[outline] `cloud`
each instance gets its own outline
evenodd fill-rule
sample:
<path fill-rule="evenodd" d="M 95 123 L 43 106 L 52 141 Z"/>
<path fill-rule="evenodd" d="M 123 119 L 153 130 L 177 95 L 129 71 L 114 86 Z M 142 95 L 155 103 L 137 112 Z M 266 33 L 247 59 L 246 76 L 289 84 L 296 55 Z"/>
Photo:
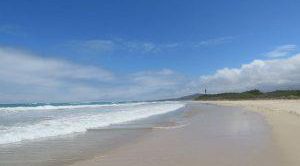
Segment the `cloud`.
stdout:
<path fill-rule="evenodd" d="M 169 69 L 161 69 L 163 70 L 155 71 L 147 71 L 139 72 L 132 74 L 132 79 L 135 84 L 150 87 L 160 89 L 163 87 L 166 88 L 176 85 L 182 81 L 181 79 L 182 79 L 178 74 L 173 71 Z"/>
<path fill-rule="evenodd" d="M 43 58 L 37 55 L 25 51 L 12 48 L 8 48 L 0 47 L 0 103 L 33 102 L 51 102 L 74 101 L 92 101 L 131 100 L 139 100 L 154 99 L 178 96 L 184 93 L 179 91 L 180 87 L 185 86 L 187 79 L 182 75 L 169 69 L 165 69 L 153 71 L 142 71 L 134 73 L 125 74 L 120 75 L 97 66 L 82 65 L 58 59 Z"/>
<path fill-rule="evenodd" d="M 157 43 L 146 41 L 127 40 L 119 38 L 115 39 L 103 39 L 81 40 L 75 40 L 67 42 L 64 46 L 69 49 L 74 50 L 80 53 L 84 53 L 101 55 L 113 53 L 132 54 L 130 53 L 145 54 L 153 54 L 161 52 L 167 50 L 171 49 L 186 48 L 188 49 L 193 48 L 198 48 L 203 47 L 214 46 L 223 44 L 231 42 L 235 37 L 229 36 L 225 37 L 222 37 L 205 40 L 198 42 L 184 42 L 162 43 Z"/>
<path fill-rule="evenodd" d="M 123 74 L 119 74 L 105 69 L 100 66 L 93 66 L 77 64 L 72 62 L 59 59 L 44 58 L 22 50 L 0 47 L 0 103 L 33 102 L 53 102 L 76 101 L 104 101 L 127 100 L 143 100 L 169 98 L 178 97 L 199 92 L 207 87 L 209 93 L 227 92 L 234 91 L 242 91 L 257 88 L 263 90 L 288 89 L 300 89 L 300 54 L 296 54 L 292 56 L 278 59 L 264 60 L 255 60 L 238 68 L 226 68 L 218 70 L 213 74 L 200 76 L 197 78 L 190 78 L 182 74 L 170 69 L 152 70 Z"/>
<path fill-rule="evenodd" d="M 118 52 L 118 51 L 131 53 L 133 52 L 146 54 L 147 53 L 153 53 L 158 51 L 159 50 L 159 46 L 151 42 L 133 41 L 132 41 L 121 39 L 106 40 L 102 39 L 94 39 L 92 40 L 84 40 L 80 41 L 78 40 L 70 41 L 65 44 L 65 46 L 81 53 L 100 54 L 105 54 L 113 52 Z"/>
<path fill-rule="evenodd" d="M 153 43 L 149 42 L 145 42 L 129 41 L 125 41 L 120 45 L 123 45 L 122 49 L 128 50 L 132 52 L 149 53 L 153 53 L 159 51 L 159 46 Z"/>
<path fill-rule="evenodd" d="M 48 99 L 53 98 L 61 99 L 65 97 L 64 95 L 68 95 L 73 96 L 70 93 L 74 87 L 86 86 L 87 82 L 98 84 L 104 84 L 112 81 L 116 78 L 113 73 L 99 67 L 91 66 L 84 66 L 68 62 L 62 60 L 42 58 L 23 51 L 11 48 L 6 48 L 0 47 L 0 93 L 1 91 L 0 101 L 8 101 L 16 99 L 23 100 L 42 100 L 48 97 Z"/>
<path fill-rule="evenodd" d="M 96 39 L 98 40 L 90 40 L 80 41 L 76 40 L 70 41 L 65 44 L 66 47 L 76 51 L 80 53 L 97 54 L 113 52 L 116 47 L 116 43 L 114 41 L 110 40 L 100 40 Z"/>
<path fill-rule="evenodd" d="M 160 44 L 157 46 L 161 49 L 160 50 L 168 49 L 183 48 L 200 48 L 212 46 L 216 46 L 232 42 L 236 37 L 231 36 L 227 36 L 225 37 L 221 37 L 204 40 L 200 41 L 188 42 L 180 42 L 168 43 Z"/>
<path fill-rule="evenodd" d="M 179 97 L 183 95 L 194 93 L 195 93 L 195 89 L 192 91 L 188 88 L 190 84 L 189 83 L 191 79 L 175 71 L 168 69 L 161 69 L 163 70 L 149 71 L 144 71 L 131 74 L 129 77 L 133 86 L 131 90 L 134 91 L 138 91 L 143 94 L 149 99 L 161 99 Z"/>
<path fill-rule="evenodd" d="M 205 40 L 198 42 L 194 43 L 194 46 L 197 47 L 213 46 L 214 46 L 227 43 L 231 42 L 234 38 L 235 37 L 229 36 L 225 37 L 222 37 L 216 38 Z"/>
<path fill-rule="evenodd" d="M 2 75 L 1 79 L 7 79 L 13 81 L 17 83 L 33 83 L 47 86 L 53 84 L 57 84 L 61 81 L 66 79 L 79 80 L 86 80 L 107 81 L 113 79 L 113 74 L 105 70 L 98 67 L 90 66 L 83 66 L 75 64 L 60 60 L 41 58 L 19 50 L 8 48 L 0 48 L 0 71 Z M 57 82 L 53 81 L 56 80 Z"/>
<path fill-rule="evenodd" d="M 288 45 L 284 45 L 280 46 L 269 52 L 264 55 L 271 58 L 273 58 L 284 57 L 290 55 L 290 53 L 296 50 L 296 45 L 292 45 L 290 44 Z"/>
<path fill-rule="evenodd" d="M 219 92 L 242 91 L 257 88 L 263 90 L 288 89 L 300 89 L 300 53 L 285 59 L 259 60 L 255 60 L 248 64 L 244 64 L 239 68 L 226 68 L 219 70 L 214 74 L 205 76 L 201 76 L 199 80 L 199 84 L 204 88 L 208 88 L 210 92 L 214 93 Z"/>

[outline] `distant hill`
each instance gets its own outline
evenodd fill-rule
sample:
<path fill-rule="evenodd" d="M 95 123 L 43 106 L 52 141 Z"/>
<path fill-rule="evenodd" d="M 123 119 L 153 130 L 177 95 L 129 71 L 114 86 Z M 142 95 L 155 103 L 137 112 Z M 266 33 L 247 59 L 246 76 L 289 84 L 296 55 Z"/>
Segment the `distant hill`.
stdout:
<path fill-rule="evenodd" d="M 196 93 L 196 94 L 189 95 L 178 98 L 175 100 L 193 100 L 199 97 L 205 95 L 203 94 Z"/>
<path fill-rule="evenodd" d="M 190 100 L 195 100 L 196 98 L 201 96 L 202 95 L 204 94 L 195 93 L 197 94 L 188 95 L 177 98 L 171 98 L 156 100 L 148 100 L 151 101 L 175 101 Z"/>
<path fill-rule="evenodd" d="M 252 90 L 239 93 L 227 93 L 211 94 L 207 94 L 198 96 L 193 99 L 195 100 L 237 100 L 256 99 L 300 99 L 300 90 L 278 90 L 270 92 L 266 92 L 264 93 L 256 89 L 254 90 Z"/>

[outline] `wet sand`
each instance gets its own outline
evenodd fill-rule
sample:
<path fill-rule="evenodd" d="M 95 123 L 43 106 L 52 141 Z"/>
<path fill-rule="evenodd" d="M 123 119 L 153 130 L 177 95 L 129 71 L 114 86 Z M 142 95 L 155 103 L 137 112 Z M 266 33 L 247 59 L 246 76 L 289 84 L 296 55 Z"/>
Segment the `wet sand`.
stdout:
<path fill-rule="evenodd" d="M 268 122 L 272 127 L 272 137 L 279 148 L 282 154 L 281 158 L 284 160 L 283 166 L 300 166 L 300 146 L 299 142 L 300 134 L 300 100 L 249 100 L 247 101 L 206 101 L 201 103 L 207 103 L 220 105 L 237 107 L 257 112 L 264 116 Z"/>
<path fill-rule="evenodd" d="M 0 166 L 61 166 L 70 165 L 77 161 L 87 160 L 103 154 L 122 145 L 136 142 L 139 138 L 144 137 L 150 132 L 152 131 L 153 127 L 158 128 L 179 124 L 184 119 L 185 111 L 179 109 L 168 113 L 143 119 L 132 121 L 127 123 L 117 124 L 106 127 L 88 130 L 86 133 L 79 133 L 55 137 L 51 137 L 43 139 L 37 139 L 10 144 L 0 145 Z"/>
<path fill-rule="evenodd" d="M 280 166 L 284 165 L 281 152 L 274 141 L 271 129 L 264 117 L 259 113 L 243 110 L 239 108 L 219 106 L 206 104 L 201 104 L 197 102 L 192 102 L 187 105 L 185 121 L 179 125 L 155 127 L 149 132 L 135 141 L 123 145 L 97 156 L 92 159 L 79 161 L 71 165 L 74 166 L 118 166 L 116 165 L 129 166 L 135 165 L 144 166 L 152 165 L 165 166 L 180 166 L 184 165 L 195 166 L 203 165 L 212 166 Z"/>

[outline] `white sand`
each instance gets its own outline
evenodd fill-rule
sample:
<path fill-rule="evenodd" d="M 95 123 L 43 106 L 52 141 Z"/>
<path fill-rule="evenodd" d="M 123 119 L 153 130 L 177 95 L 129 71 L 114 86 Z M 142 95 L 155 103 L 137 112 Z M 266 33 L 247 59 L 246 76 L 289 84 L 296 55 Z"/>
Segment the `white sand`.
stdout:
<path fill-rule="evenodd" d="M 239 101 L 201 101 L 201 103 L 208 103 L 221 105 L 226 106 L 236 106 L 245 108 L 256 111 L 276 111 L 294 113 L 300 115 L 300 100 L 241 100 Z"/>
<path fill-rule="evenodd" d="M 258 112 L 264 115 L 272 127 L 273 138 L 278 145 L 281 149 L 285 163 L 284 165 L 289 166 L 300 166 L 300 141 L 299 143 L 300 137 L 300 100 L 248 100 L 246 101 L 201 101 L 201 103 L 217 104 L 218 105 L 239 107 Z"/>

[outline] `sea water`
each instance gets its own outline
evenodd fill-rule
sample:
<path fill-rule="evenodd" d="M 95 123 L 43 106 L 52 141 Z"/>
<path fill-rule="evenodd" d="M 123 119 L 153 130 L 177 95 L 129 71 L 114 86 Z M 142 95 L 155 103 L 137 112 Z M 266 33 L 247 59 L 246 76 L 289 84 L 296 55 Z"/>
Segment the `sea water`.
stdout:
<path fill-rule="evenodd" d="M 136 102 L 134 103 L 94 103 L 74 104 L 70 103 L 56 104 L 48 104 L 8 105 L 4 105 L 0 106 L 0 144 L 5 144 L 31 140 L 50 137 L 59 136 L 75 133 L 80 133 L 85 132 L 89 129 L 93 129 L 128 122 L 174 111 L 185 106 L 184 104 L 179 102 Z"/>
<path fill-rule="evenodd" d="M 139 137 L 144 135 L 150 131 L 152 127 L 160 123 L 168 122 L 184 112 L 185 103 L 181 102 L 167 101 L 163 102 L 138 102 L 116 103 L 75 103 L 45 104 L 41 103 L 2 105 L 0 107 L 0 165 L 9 166 L 42 166 L 67 165 L 79 160 L 84 160 L 106 151 L 125 142 L 134 141 Z"/>

